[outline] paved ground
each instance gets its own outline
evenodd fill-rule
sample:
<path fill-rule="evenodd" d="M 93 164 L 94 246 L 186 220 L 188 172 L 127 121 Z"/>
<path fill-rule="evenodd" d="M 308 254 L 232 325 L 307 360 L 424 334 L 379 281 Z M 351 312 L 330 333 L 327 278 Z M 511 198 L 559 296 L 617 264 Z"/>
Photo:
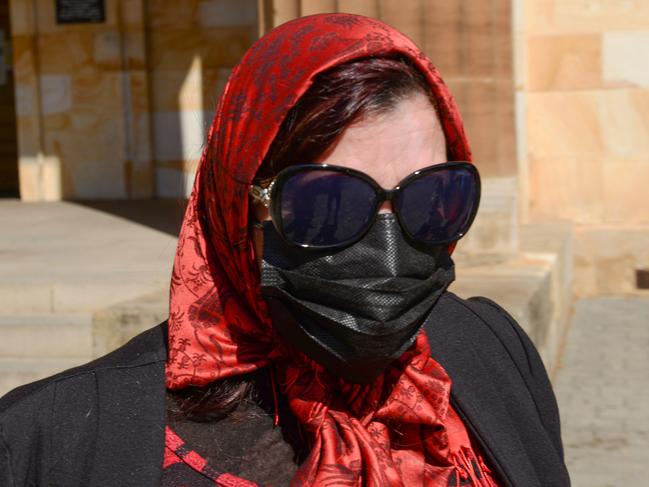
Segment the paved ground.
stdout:
<path fill-rule="evenodd" d="M 176 245 L 176 238 L 183 210 L 183 203 L 172 200 L 146 200 L 78 202 L 27 203 L 16 200 L 0 199 L 0 395 L 14 387 L 89 361 L 93 356 L 94 349 L 103 350 L 122 336 L 118 319 L 110 324 L 117 331 L 108 338 L 95 331 L 93 316 L 100 312 L 104 314 L 121 303 L 129 303 L 127 318 L 132 319 L 132 314 L 149 319 L 147 328 L 161 320 L 160 315 L 166 315 L 166 299 Z M 152 293 L 162 296 L 153 312 L 149 297 Z M 143 297 L 143 302 L 134 309 L 133 301 Z"/>
<path fill-rule="evenodd" d="M 0 200 L 0 221 L 5 231 L 0 230 L 0 314 L 72 313 L 91 311 L 168 286 L 176 243 L 175 235 L 182 206 L 174 202 L 158 200 L 118 202 L 98 202 L 91 206 L 72 202 L 38 203 L 26 203 L 15 200 Z"/>
<path fill-rule="evenodd" d="M 555 385 L 562 417 L 563 436 L 568 466 L 574 487 L 649 486 L 649 298 L 601 298 L 578 301 L 567 340 L 562 363 Z"/>

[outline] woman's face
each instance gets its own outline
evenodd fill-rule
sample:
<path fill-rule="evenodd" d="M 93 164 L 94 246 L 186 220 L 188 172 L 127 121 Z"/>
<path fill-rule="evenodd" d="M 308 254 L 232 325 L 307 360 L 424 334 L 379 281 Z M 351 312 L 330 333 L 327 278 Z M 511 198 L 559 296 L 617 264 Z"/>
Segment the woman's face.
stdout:
<path fill-rule="evenodd" d="M 436 112 L 426 95 L 418 92 L 401 101 L 390 111 L 380 115 L 371 117 L 356 123 L 346 129 L 336 144 L 316 162 L 348 167 L 366 173 L 385 189 L 392 189 L 405 177 L 420 168 L 447 161 L 445 136 Z M 253 232 L 253 244 L 258 263 L 260 264 L 263 246 L 263 232 L 256 228 Z M 253 208 L 255 218 L 259 221 L 270 220 L 269 211 L 260 204 L 255 204 Z M 390 202 L 385 201 L 381 209 L 382 213 L 391 211 Z"/>

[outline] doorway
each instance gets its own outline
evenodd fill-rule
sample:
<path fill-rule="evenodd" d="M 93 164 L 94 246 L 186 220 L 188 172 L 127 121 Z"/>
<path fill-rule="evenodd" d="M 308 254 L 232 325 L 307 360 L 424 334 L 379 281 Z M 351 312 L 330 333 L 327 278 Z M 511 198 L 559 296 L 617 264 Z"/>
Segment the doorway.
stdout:
<path fill-rule="evenodd" d="M 12 66 L 13 60 L 11 43 L 12 39 L 10 25 L 8 0 L 0 0 L 0 197 L 19 197 L 18 165 L 17 134 L 14 89 L 14 76 Z"/>

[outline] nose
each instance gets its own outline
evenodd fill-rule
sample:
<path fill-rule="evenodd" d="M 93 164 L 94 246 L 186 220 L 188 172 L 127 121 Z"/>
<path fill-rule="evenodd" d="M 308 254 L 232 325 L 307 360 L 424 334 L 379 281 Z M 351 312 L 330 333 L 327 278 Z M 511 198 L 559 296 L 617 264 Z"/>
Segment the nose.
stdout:
<path fill-rule="evenodd" d="M 388 200 L 384 200 L 380 206 L 379 209 L 379 213 L 389 213 L 393 212 L 392 203 Z"/>
<path fill-rule="evenodd" d="M 379 207 L 379 213 L 390 213 L 394 211 L 392 204 L 399 190 L 396 186 L 394 189 L 388 190 L 383 190 L 376 196 L 381 200 L 381 204 Z"/>

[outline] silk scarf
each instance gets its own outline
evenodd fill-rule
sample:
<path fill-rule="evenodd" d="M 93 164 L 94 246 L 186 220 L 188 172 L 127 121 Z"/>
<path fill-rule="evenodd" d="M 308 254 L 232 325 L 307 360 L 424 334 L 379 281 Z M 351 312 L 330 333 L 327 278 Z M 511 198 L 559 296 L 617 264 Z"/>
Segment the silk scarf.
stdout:
<path fill-rule="evenodd" d="M 221 96 L 198 169 L 180 233 L 171 281 L 169 323 L 169 355 L 166 367 L 166 382 L 169 389 L 203 385 L 272 365 L 292 411 L 308 435 L 310 453 L 293 480 L 293 485 L 381 486 L 418 485 L 465 485 L 470 477 L 475 485 L 493 485 L 486 467 L 474 449 L 465 428 L 449 404 L 451 379 L 433 358 L 424 332 L 417 337 L 415 344 L 370 385 L 362 386 L 343 381 L 277 338 L 259 290 L 259 270 L 253 254 L 248 217 L 248 189 L 287 112 L 292 108 L 318 73 L 339 64 L 371 56 L 405 56 L 423 73 L 432 91 L 445 134 L 449 160 L 472 160 L 457 107 L 436 69 L 412 41 L 384 23 L 366 17 L 344 14 L 323 14 L 296 19 L 276 28 L 256 42 L 233 70 Z"/>

